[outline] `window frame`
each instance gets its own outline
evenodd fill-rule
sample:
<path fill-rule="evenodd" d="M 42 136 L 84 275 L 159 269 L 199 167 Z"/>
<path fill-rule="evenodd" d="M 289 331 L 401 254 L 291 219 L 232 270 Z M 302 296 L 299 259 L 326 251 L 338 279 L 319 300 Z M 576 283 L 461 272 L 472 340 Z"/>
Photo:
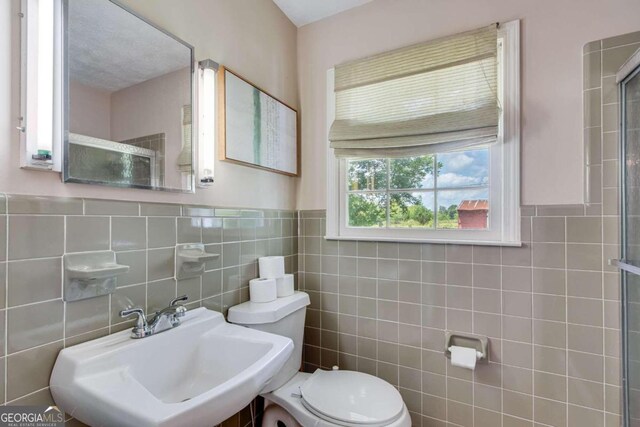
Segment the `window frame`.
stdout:
<path fill-rule="evenodd" d="M 489 228 L 485 230 L 461 230 L 402 228 L 363 228 L 347 226 L 347 159 L 337 159 L 327 142 L 327 210 L 326 239 L 388 241 L 425 242 L 493 245 L 506 246 L 520 246 L 520 55 L 520 26 L 517 20 L 501 24 L 498 30 L 498 38 L 502 43 L 499 55 L 499 76 L 502 80 L 502 96 L 503 108 L 499 130 L 498 142 L 489 147 L 489 206 Z M 327 135 L 335 116 L 334 69 L 329 69 L 327 73 Z"/>

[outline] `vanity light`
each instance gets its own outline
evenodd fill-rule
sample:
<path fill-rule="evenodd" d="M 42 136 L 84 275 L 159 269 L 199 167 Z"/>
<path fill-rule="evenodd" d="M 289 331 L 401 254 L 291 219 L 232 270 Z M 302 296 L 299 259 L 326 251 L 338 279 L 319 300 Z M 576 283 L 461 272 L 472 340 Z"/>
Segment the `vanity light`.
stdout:
<path fill-rule="evenodd" d="M 198 154 L 198 170 L 197 183 L 200 188 L 206 188 L 211 186 L 214 181 L 214 175 L 216 120 L 216 88 L 215 84 L 216 80 L 216 75 L 219 65 L 214 61 L 210 59 L 199 61 L 199 78 L 200 88 L 198 96 L 200 111 Z"/>
<path fill-rule="evenodd" d="M 21 110 L 18 127 L 21 137 L 21 167 L 35 169 L 61 171 L 61 147 L 62 133 L 61 128 L 62 106 L 61 98 L 62 80 L 62 59 L 61 50 L 62 42 L 61 19 L 61 2 L 57 0 L 22 0 L 21 11 Z"/>

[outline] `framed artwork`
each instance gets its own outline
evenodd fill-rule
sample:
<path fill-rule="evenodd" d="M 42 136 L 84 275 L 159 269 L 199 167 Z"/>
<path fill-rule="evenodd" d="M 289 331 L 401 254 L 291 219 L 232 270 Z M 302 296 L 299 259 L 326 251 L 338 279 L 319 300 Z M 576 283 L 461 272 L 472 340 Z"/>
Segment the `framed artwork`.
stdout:
<path fill-rule="evenodd" d="M 219 150 L 220 159 L 248 166 L 266 170 L 290 176 L 300 176 L 300 165 L 297 111 L 227 68 L 221 67 L 218 72 Z"/>

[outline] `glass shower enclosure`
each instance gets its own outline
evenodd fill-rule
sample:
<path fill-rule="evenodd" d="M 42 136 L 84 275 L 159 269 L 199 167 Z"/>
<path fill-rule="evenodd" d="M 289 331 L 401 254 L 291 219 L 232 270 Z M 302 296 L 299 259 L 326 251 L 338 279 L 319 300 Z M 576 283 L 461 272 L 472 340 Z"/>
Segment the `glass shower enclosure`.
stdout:
<path fill-rule="evenodd" d="M 624 425 L 628 427 L 640 426 L 640 49 L 623 66 L 618 73 L 617 80 L 619 84 L 620 104 L 620 167 L 621 191 L 620 195 L 621 235 L 621 259 L 616 263 L 621 270 L 622 316 L 623 394 L 623 409 Z"/>

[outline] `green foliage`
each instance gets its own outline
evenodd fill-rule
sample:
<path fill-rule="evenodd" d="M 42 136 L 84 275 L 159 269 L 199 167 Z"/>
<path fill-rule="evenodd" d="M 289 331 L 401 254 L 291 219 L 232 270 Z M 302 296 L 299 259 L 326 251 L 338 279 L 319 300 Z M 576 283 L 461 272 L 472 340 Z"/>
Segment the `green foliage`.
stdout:
<path fill-rule="evenodd" d="M 438 228 L 453 229 L 458 228 L 458 216 L 457 205 L 453 204 L 448 207 L 440 206 L 438 210 Z"/>
<path fill-rule="evenodd" d="M 457 205 L 453 204 L 448 207 L 448 208 L 444 206 L 440 206 L 438 210 L 438 219 L 443 221 L 457 219 L 458 216 Z"/>
<path fill-rule="evenodd" d="M 449 217 L 451 219 L 456 219 L 457 221 L 458 215 L 458 209 L 457 205 L 453 204 L 451 205 L 450 205 L 448 209 Z"/>
<path fill-rule="evenodd" d="M 387 159 L 373 159 L 371 160 L 367 160 L 353 161 L 349 162 L 349 169 L 348 173 L 349 179 L 349 190 L 365 190 L 386 189 L 387 173 Z"/>
<path fill-rule="evenodd" d="M 386 190 L 387 186 L 392 189 L 407 189 L 420 188 L 427 177 L 434 174 L 434 161 L 433 156 L 419 156 L 399 159 L 373 159 L 354 161 L 349 162 L 348 178 L 350 190 Z M 416 197 L 410 192 L 390 193 L 389 207 L 390 223 L 394 226 L 408 227 L 417 226 L 427 227 L 432 226 L 434 218 L 433 210 L 428 207 L 424 206 L 420 197 Z M 386 221 L 386 202 L 384 193 L 349 194 L 349 226 L 384 226 Z M 437 166 L 438 170 L 443 166 L 439 162 Z"/>
<path fill-rule="evenodd" d="M 433 212 L 429 209 L 421 205 L 415 205 L 409 207 L 409 216 L 408 214 L 409 219 L 417 222 L 422 225 L 426 225 L 430 224 L 433 220 Z"/>
<path fill-rule="evenodd" d="M 406 189 L 419 188 L 422 182 L 426 177 L 434 172 L 432 156 L 421 156 L 396 159 L 390 159 L 390 188 L 401 189 Z"/>
<path fill-rule="evenodd" d="M 349 225 L 359 227 L 373 227 L 377 226 L 381 227 L 385 225 L 386 219 L 386 209 L 383 197 L 381 199 L 375 195 L 365 194 L 351 194 L 348 199 L 349 203 Z"/>
<path fill-rule="evenodd" d="M 396 202 L 392 201 L 390 205 L 390 220 L 391 226 L 398 227 L 433 227 L 433 211 L 425 207 L 420 200 L 418 204 L 407 206 L 403 206 Z"/>

